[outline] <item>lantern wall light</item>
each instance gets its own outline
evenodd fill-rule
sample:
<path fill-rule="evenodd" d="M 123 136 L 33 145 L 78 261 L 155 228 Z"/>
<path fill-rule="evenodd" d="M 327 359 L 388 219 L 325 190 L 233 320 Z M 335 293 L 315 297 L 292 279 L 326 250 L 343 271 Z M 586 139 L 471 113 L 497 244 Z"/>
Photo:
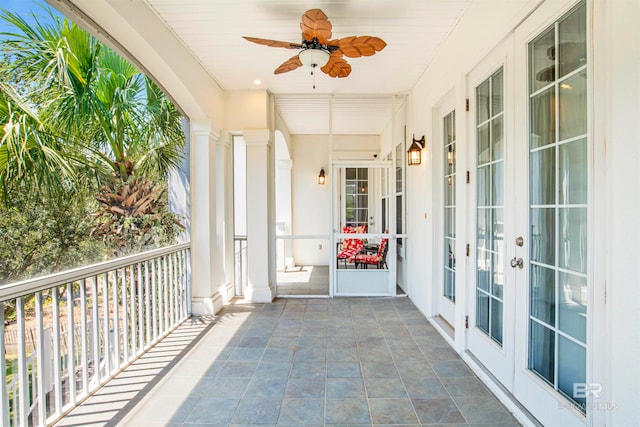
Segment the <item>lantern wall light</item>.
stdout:
<path fill-rule="evenodd" d="M 320 185 L 324 185 L 326 181 L 326 178 L 324 168 L 321 168 L 320 172 L 318 176 L 318 184 Z"/>
<path fill-rule="evenodd" d="M 413 141 L 408 151 L 408 166 L 416 165 L 421 165 L 422 150 L 426 144 L 424 134 L 421 139 L 416 139 L 414 134 Z"/>

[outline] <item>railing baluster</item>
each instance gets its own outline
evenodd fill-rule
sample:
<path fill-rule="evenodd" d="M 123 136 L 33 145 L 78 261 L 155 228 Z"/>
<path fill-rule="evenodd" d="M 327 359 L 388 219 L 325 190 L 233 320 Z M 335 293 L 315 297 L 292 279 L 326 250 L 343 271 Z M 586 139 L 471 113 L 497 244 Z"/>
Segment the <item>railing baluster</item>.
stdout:
<path fill-rule="evenodd" d="M 149 345 L 151 341 L 152 331 L 151 314 L 152 310 L 150 304 L 151 297 L 150 284 L 150 276 L 149 263 L 148 259 L 145 263 L 145 307 L 146 321 L 145 319 L 146 327 L 146 332 L 145 349 Z"/>
<path fill-rule="evenodd" d="M 75 351 L 74 334 L 75 330 L 74 321 L 74 303 L 72 283 L 68 283 L 66 288 L 67 298 L 67 362 L 69 403 L 74 404 L 76 403 L 76 391 L 75 368 Z"/>
<path fill-rule="evenodd" d="M 0 372 L 2 376 L 2 383 L 0 383 L 0 420 L 2 426 L 9 426 L 9 396 L 7 388 L 7 381 L 6 374 L 7 372 L 6 359 L 4 356 L 0 358 Z M 0 328 L 0 355 L 6 355 L 5 340 L 5 327 Z M 0 302 L 0 323 L 4 325 L 5 302 Z"/>
<path fill-rule="evenodd" d="M 168 329 L 169 319 L 169 313 L 170 303 L 168 293 L 169 278 L 168 271 L 168 266 L 167 257 L 166 255 L 162 257 L 163 275 L 163 279 L 162 281 L 164 298 L 163 296 L 164 313 L 163 336 Z"/>
<path fill-rule="evenodd" d="M 120 363 L 120 315 L 119 308 L 118 285 L 118 271 L 117 269 L 112 272 L 112 276 L 114 280 L 112 284 L 113 300 L 113 349 L 114 363 L 112 367 L 112 371 L 116 371 Z"/>
<path fill-rule="evenodd" d="M 129 325 L 128 318 L 128 313 L 127 280 L 126 270 L 123 267 L 121 274 L 121 278 L 120 282 L 122 299 L 121 308 L 122 306 L 122 322 L 123 336 L 122 340 L 123 346 L 123 361 L 125 362 L 129 360 L 129 353 L 128 349 L 129 345 L 129 333 L 128 329 Z"/>
<path fill-rule="evenodd" d="M 26 427 L 28 424 L 28 417 L 30 402 L 29 402 L 27 362 L 26 361 L 26 344 L 24 306 L 24 302 L 22 297 L 18 297 L 16 300 L 16 310 L 18 338 L 18 381 L 19 387 L 18 391 L 19 411 L 19 416 L 18 416 L 20 427 Z"/>
<path fill-rule="evenodd" d="M 152 284 L 151 282 L 152 296 L 151 294 L 152 300 L 152 319 L 153 339 L 156 340 L 158 339 L 157 323 L 158 316 L 157 311 L 157 306 L 156 283 L 157 283 L 156 276 L 156 263 L 155 259 L 151 259 L 151 278 Z"/>
<path fill-rule="evenodd" d="M 92 308 L 91 312 L 92 324 L 92 346 L 93 352 L 92 356 L 93 376 L 91 383 L 96 385 L 100 383 L 100 350 L 99 317 L 99 306 L 98 283 L 98 276 L 94 276 L 92 282 L 91 288 L 92 292 Z"/>
<path fill-rule="evenodd" d="M 54 287 L 51 291 L 53 320 L 53 356 L 54 362 L 53 366 L 54 382 L 54 395 L 55 409 L 56 413 L 60 413 L 63 405 L 61 369 L 60 334 L 60 315 L 59 304 L 58 287 Z"/>
<path fill-rule="evenodd" d="M 137 262 L 136 266 L 138 279 L 137 283 L 138 291 L 138 330 L 139 336 L 138 347 L 140 352 L 142 352 L 144 348 L 144 323 L 143 310 L 144 306 L 143 301 L 143 295 L 142 288 L 143 290 L 142 277 L 142 264 Z"/>
<path fill-rule="evenodd" d="M 108 277 L 108 273 L 105 272 L 103 276 L 103 293 L 102 297 L 103 315 L 103 357 L 105 365 L 105 377 L 109 377 L 111 370 L 111 355 L 110 344 L 111 340 L 110 333 L 109 298 L 108 285 L 109 281 Z"/>
<path fill-rule="evenodd" d="M 134 358 L 137 353 L 136 344 L 137 346 L 137 341 L 136 332 L 138 331 L 137 324 L 137 314 L 135 302 L 136 302 L 136 286 L 134 266 L 133 265 L 128 267 L 129 275 L 129 280 L 130 302 L 130 312 L 131 324 L 130 329 L 131 339 L 131 352 L 128 361 Z"/>
<path fill-rule="evenodd" d="M 36 384 L 38 407 L 38 425 L 42 426 L 46 425 L 47 415 L 47 399 L 46 392 L 44 388 L 45 363 L 49 361 L 44 360 L 44 328 L 42 316 L 42 292 L 36 292 L 36 347 Z"/>
<path fill-rule="evenodd" d="M 70 410 L 81 398 L 92 392 L 174 328 L 190 313 L 189 244 L 184 244 L 93 265 L 0 287 L 0 322 L 4 323 L 4 309 L 9 301 L 16 304 L 17 324 L 5 326 L 0 333 L 0 354 L 6 354 L 6 339 L 14 338 L 18 342 L 15 375 L 11 381 L 7 382 L 7 358 L 0 358 L 0 370 L 3 376 L 0 386 L 0 426 L 47 426 L 47 420 L 59 419 L 63 411 Z M 34 299 L 34 312 L 27 314 L 25 298 Z M 80 299 L 76 312 L 76 296 Z"/>
<path fill-rule="evenodd" d="M 170 325 L 173 325 L 175 322 L 175 302 L 174 298 L 175 294 L 175 273 L 173 269 L 174 262 L 173 261 L 173 254 L 168 255 L 168 257 L 169 285 L 170 312 Z"/>
<path fill-rule="evenodd" d="M 80 299 L 81 341 L 81 354 L 82 376 L 82 390 L 83 394 L 88 394 L 88 362 L 87 339 L 87 316 L 86 318 L 87 309 L 86 298 L 87 300 L 86 283 L 86 279 L 83 279 L 80 283 Z"/>
<path fill-rule="evenodd" d="M 184 265 L 186 270 L 185 279 L 186 300 L 187 308 L 187 315 L 191 315 L 192 311 L 192 287 L 190 286 L 191 280 L 191 253 L 190 249 L 184 251 L 186 256 Z"/>

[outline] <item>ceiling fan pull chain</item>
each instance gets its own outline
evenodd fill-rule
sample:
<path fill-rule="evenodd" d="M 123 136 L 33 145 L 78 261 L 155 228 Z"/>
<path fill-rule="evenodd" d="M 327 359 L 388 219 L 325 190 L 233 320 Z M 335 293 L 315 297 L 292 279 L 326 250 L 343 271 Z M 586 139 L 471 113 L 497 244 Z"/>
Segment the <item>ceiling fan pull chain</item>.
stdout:
<path fill-rule="evenodd" d="M 311 74 L 313 77 L 313 87 L 314 91 L 316 89 L 315 80 L 316 80 L 315 73 L 315 69 L 317 66 L 317 64 L 312 64 L 311 67 L 312 67 Z"/>

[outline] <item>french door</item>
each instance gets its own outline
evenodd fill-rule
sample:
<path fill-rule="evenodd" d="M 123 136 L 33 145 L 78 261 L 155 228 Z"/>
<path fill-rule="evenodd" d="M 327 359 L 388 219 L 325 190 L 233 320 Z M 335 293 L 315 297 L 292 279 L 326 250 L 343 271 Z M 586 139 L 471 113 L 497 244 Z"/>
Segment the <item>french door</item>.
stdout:
<path fill-rule="evenodd" d="M 497 49 L 469 74 L 467 81 L 470 101 L 469 134 L 473 136 L 472 176 L 475 180 L 472 201 L 474 235 L 470 308 L 469 350 L 543 425 L 584 426 L 589 418 L 588 404 L 594 387 L 588 382 L 588 337 L 590 285 L 589 267 L 590 147 L 588 112 L 587 7 L 584 1 L 558 11 L 556 3 L 544 3 Z"/>

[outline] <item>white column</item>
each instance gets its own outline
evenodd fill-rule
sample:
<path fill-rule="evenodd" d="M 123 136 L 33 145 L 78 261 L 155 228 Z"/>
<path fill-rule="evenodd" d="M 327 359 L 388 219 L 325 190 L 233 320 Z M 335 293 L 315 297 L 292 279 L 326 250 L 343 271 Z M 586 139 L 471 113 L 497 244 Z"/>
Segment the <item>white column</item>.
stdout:
<path fill-rule="evenodd" d="M 276 219 L 278 224 L 282 226 L 281 234 L 286 235 L 293 235 L 292 227 L 291 188 L 291 180 L 292 160 L 285 159 L 277 161 L 276 180 Z M 278 269 L 283 267 L 290 268 L 295 265 L 292 250 L 292 241 L 287 239 L 281 241 L 278 245 Z"/>
<path fill-rule="evenodd" d="M 232 201 L 232 194 L 229 188 L 233 183 L 232 164 L 229 159 L 231 150 L 231 139 L 229 134 L 225 133 L 217 140 L 216 149 L 216 240 L 216 247 L 218 248 L 221 260 L 221 268 L 217 276 L 218 290 L 225 304 L 229 302 L 234 296 L 233 277 L 234 260 L 233 243 L 233 232 L 232 209 L 229 208 Z"/>
<path fill-rule="evenodd" d="M 244 299 L 253 302 L 272 302 L 274 295 L 274 284 L 272 280 L 273 249 L 272 244 L 275 224 L 270 219 L 270 212 L 273 212 L 273 177 L 271 163 L 271 149 L 270 132 L 266 129 L 259 130 L 244 130 L 244 138 L 247 148 L 247 158 L 246 162 L 247 170 L 247 231 L 248 281 Z"/>
<path fill-rule="evenodd" d="M 217 245 L 216 184 L 216 144 L 217 136 L 213 133 L 209 122 L 191 121 L 191 237 L 192 253 L 191 257 L 192 285 L 192 311 L 194 315 L 215 314 L 222 308 L 223 302 L 218 289 L 220 282 L 220 275 L 223 271 L 221 259 Z"/>

